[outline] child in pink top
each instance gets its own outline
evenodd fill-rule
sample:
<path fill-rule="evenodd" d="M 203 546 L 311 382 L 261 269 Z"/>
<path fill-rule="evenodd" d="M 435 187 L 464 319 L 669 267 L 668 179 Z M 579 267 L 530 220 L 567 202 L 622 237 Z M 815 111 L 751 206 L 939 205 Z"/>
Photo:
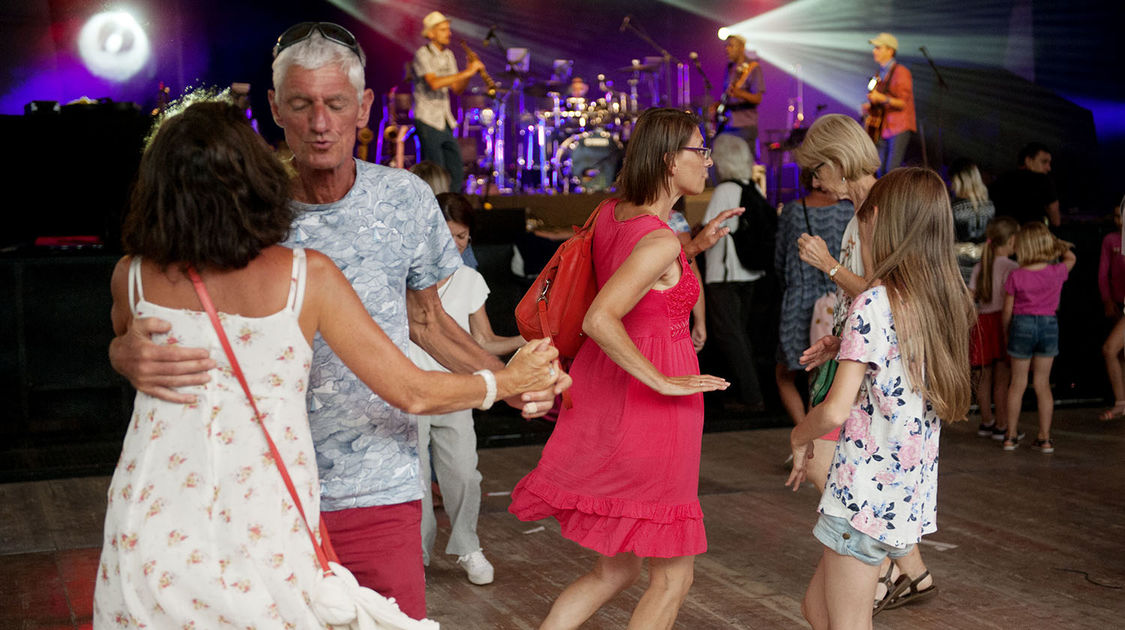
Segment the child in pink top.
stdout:
<path fill-rule="evenodd" d="M 1110 420 L 1125 416 L 1125 357 L 1121 354 L 1125 346 L 1125 320 L 1122 316 L 1122 303 L 1125 299 L 1125 256 L 1122 251 L 1122 207 L 1125 203 L 1125 199 L 1114 210 L 1114 218 L 1117 230 L 1107 235 L 1103 240 L 1098 274 L 1099 290 L 1107 318 L 1114 324 L 1103 346 L 1102 351 L 1107 373 L 1114 395 L 1115 402 L 1113 407 L 1099 415 L 1100 420 Z"/>
<path fill-rule="evenodd" d="M 970 364 L 980 372 L 976 388 L 981 417 L 978 435 L 1002 441 L 1007 431 L 1007 392 L 1010 380 L 1010 371 L 1002 320 L 1002 313 L 1005 294 L 1004 285 L 1010 272 L 1019 266 L 1008 257 L 1014 252 L 1015 235 L 1019 230 L 1019 224 L 1011 217 L 1001 216 L 990 221 L 986 228 L 986 241 L 983 247 L 980 261 L 972 269 L 968 286 L 977 305 L 978 319 L 970 335 Z M 991 412 L 994 401 L 996 413 Z"/>
<path fill-rule="evenodd" d="M 1019 440 L 1017 428 L 1023 397 L 1027 384 L 1029 369 L 1034 368 L 1033 386 L 1037 395 L 1039 424 L 1039 433 L 1032 447 L 1044 453 L 1052 453 L 1054 449 L 1050 434 L 1054 402 L 1049 383 L 1049 376 L 1054 357 L 1058 355 L 1058 327 L 1056 314 L 1062 287 L 1076 261 L 1070 243 L 1058 239 L 1041 223 L 1026 223 L 1018 233 L 1015 251 L 1021 268 L 1012 271 L 1005 282 L 1006 297 L 1004 302 L 1003 319 L 1012 367 L 1012 378 L 1008 394 L 1009 419 L 1007 437 L 1003 445 L 1005 451 L 1015 451 Z M 1047 263 L 1061 257 L 1061 262 L 1052 264 Z"/>

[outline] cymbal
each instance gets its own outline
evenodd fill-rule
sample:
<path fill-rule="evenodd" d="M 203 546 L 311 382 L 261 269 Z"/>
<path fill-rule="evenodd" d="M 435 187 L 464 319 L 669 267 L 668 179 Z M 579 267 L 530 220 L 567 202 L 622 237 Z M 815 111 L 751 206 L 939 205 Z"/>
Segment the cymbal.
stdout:
<path fill-rule="evenodd" d="M 525 95 L 536 97 L 545 97 L 551 92 L 556 92 L 560 91 L 560 85 L 556 82 L 554 83 L 529 83 L 523 86 L 522 90 Z"/>
<path fill-rule="evenodd" d="M 622 72 L 654 72 L 660 70 L 662 64 L 638 64 L 618 68 L 617 71 Z"/>

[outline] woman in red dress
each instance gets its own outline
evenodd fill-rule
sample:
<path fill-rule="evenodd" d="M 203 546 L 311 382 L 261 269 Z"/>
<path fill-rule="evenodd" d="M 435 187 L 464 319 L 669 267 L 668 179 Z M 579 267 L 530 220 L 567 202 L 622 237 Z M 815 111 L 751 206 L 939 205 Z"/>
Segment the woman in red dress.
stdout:
<path fill-rule="evenodd" d="M 591 341 L 582 345 L 571 368 L 573 407 L 564 409 L 537 465 L 513 490 L 510 511 L 524 521 L 556 517 L 564 536 L 600 554 L 592 570 L 563 590 L 540 628 L 577 628 L 605 603 L 638 578 L 644 558 L 650 558 L 650 584 L 633 613 L 629 628 L 671 628 L 692 581 L 694 557 L 707 549 L 697 492 L 703 415 L 703 392 L 727 388 L 725 379 L 700 374 L 687 320 L 700 288 L 689 267 L 689 257 L 700 253 L 728 231 L 718 225 L 739 210 L 723 212 L 685 249 L 666 223 L 674 203 L 682 196 L 703 192 L 711 160 L 695 116 L 673 109 L 651 109 L 638 118 L 617 183 L 619 195 L 602 206 L 594 228 L 593 257 L 599 292 L 584 319 L 583 328 Z"/>

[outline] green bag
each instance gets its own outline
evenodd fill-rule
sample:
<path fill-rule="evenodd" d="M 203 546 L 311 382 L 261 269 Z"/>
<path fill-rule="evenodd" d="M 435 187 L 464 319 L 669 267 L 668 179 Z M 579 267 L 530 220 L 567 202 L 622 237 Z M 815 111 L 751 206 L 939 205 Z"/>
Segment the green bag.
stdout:
<path fill-rule="evenodd" d="M 822 402 L 831 388 L 838 364 L 834 358 L 829 360 L 818 368 L 814 376 L 809 383 L 809 405 L 811 409 Z M 826 311 L 823 316 L 830 328 L 833 316 L 827 307 L 822 307 L 821 302 L 825 297 L 832 296 L 831 292 L 818 299 L 815 306 L 812 320 L 817 320 L 822 311 Z M 802 197 L 802 206 L 808 234 L 815 234 L 812 229 L 804 199 Z M 820 336 L 811 334 L 814 324 L 810 323 L 810 343 L 815 343 Z M 838 330 L 832 330 L 832 334 L 839 334 Z M 828 302 L 834 308 L 834 300 Z"/>
<path fill-rule="evenodd" d="M 817 369 L 816 374 L 809 387 L 810 407 L 814 407 L 823 401 L 832 386 L 838 363 L 836 359 L 831 359 Z"/>

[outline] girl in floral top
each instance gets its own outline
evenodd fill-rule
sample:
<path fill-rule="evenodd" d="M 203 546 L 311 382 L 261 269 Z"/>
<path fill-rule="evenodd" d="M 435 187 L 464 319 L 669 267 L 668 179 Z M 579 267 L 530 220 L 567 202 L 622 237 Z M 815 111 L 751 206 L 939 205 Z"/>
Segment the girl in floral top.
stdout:
<path fill-rule="evenodd" d="M 870 271 L 868 289 L 855 298 L 842 334 L 837 373 L 825 402 L 818 406 L 791 433 L 794 467 L 787 484 L 796 490 L 805 479 L 812 440 L 843 424 L 819 507 L 820 517 L 813 533 L 826 547 L 803 600 L 803 613 L 814 629 L 833 627 L 870 627 L 876 585 L 882 560 L 906 556 L 923 535 L 936 531 L 937 456 L 941 419 L 964 419 L 970 400 L 967 335 L 975 316 L 972 302 L 959 273 L 953 251 L 953 231 L 949 203 L 940 178 L 929 169 L 896 169 L 877 182 L 857 214 L 864 267 Z M 901 576 L 895 590 L 909 588 L 910 578 Z M 944 321 L 944 326 L 925 326 L 925 322 Z"/>

